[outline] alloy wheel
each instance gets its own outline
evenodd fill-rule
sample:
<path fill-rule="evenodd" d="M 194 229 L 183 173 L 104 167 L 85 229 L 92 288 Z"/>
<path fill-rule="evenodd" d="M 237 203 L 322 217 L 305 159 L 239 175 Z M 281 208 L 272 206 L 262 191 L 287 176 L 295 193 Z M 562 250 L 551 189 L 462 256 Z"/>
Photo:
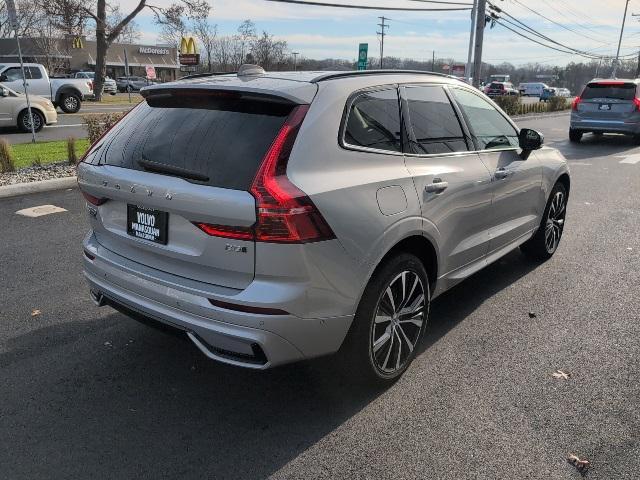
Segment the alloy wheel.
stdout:
<path fill-rule="evenodd" d="M 371 354 L 375 367 L 385 376 L 392 375 L 405 367 L 419 340 L 427 312 L 425 291 L 423 283 L 415 272 L 407 270 L 398 274 L 390 283 L 379 299 L 375 312 L 374 321 L 371 331 Z"/>
<path fill-rule="evenodd" d="M 33 120 L 34 126 L 34 130 L 38 132 L 41 127 L 42 122 L 40 117 L 37 113 L 33 112 L 32 113 Z M 31 130 L 31 126 L 30 117 L 28 113 L 22 116 L 22 122 L 25 129 L 26 130 Z"/>
<path fill-rule="evenodd" d="M 64 99 L 64 103 L 65 107 L 69 110 L 74 110 L 76 109 L 78 105 L 78 101 L 76 97 L 72 96 L 69 96 Z"/>
<path fill-rule="evenodd" d="M 561 191 L 557 191 L 552 200 L 548 213 L 545 229 L 545 246 L 549 254 L 554 253 L 558 246 L 563 230 L 566 212 L 566 199 L 565 194 Z"/>

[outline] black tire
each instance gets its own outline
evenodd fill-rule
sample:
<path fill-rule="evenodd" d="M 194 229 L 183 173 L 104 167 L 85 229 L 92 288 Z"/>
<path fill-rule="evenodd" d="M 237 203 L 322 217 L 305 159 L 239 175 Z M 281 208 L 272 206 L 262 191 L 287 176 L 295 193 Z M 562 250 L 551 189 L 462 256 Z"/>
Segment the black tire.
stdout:
<path fill-rule="evenodd" d="M 413 360 L 427 324 L 430 302 L 430 288 L 427 273 L 422 263 L 416 256 L 406 253 L 401 253 L 386 260 L 375 272 L 365 290 L 349 332 L 339 352 L 340 368 L 346 371 L 351 381 L 364 384 L 382 386 L 391 384 L 401 376 Z M 391 315 L 391 309 L 395 310 L 394 299 L 398 302 L 397 311 Z M 421 304 L 419 295 L 423 295 Z M 408 304 L 412 307 L 401 307 Z M 384 369 L 390 365 L 392 369 Z"/>
<path fill-rule="evenodd" d="M 536 261 L 545 261 L 553 256 L 559 245 L 563 231 L 565 223 L 568 195 L 565 186 L 559 182 L 553 187 L 546 206 L 538 229 L 532 238 L 520 246 L 521 251 L 530 258 Z M 553 235 L 553 242 L 552 244 L 548 235 Z M 558 195 L 562 196 L 558 207 Z"/>
<path fill-rule="evenodd" d="M 576 143 L 580 142 L 581 138 L 582 138 L 583 134 L 581 131 L 570 129 L 569 132 L 569 137 L 570 141 Z"/>
<path fill-rule="evenodd" d="M 24 109 L 18 116 L 18 127 L 20 131 L 27 133 L 31 133 L 31 125 L 28 110 Z M 34 121 L 34 128 L 35 132 L 39 132 L 44 127 L 45 123 L 45 119 L 42 113 L 32 107 L 32 114 Z"/>
<path fill-rule="evenodd" d="M 80 110 L 81 106 L 81 100 L 79 96 L 75 94 L 72 93 L 68 94 L 64 94 L 61 96 L 59 104 L 61 109 L 66 113 L 76 113 Z"/>

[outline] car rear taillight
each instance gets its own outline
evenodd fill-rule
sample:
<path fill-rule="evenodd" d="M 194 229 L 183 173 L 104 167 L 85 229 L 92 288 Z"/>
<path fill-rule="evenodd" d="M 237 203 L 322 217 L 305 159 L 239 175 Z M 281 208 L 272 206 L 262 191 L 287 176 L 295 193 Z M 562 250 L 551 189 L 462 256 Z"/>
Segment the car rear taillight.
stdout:
<path fill-rule="evenodd" d="M 289 180 L 286 175 L 287 164 L 298 132 L 308 110 L 309 105 L 299 105 L 292 110 L 265 156 L 253 182 L 250 192 L 257 200 L 257 220 L 254 228 L 256 241 L 282 243 L 306 243 L 336 238 L 333 232 L 309 197 Z"/>
<path fill-rule="evenodd" d="M 633 101 L 635 106 L 636 110 L 640 111 L 640 98 L 635 97 Z"/>
<path fill-rule="evenodd" d="M 195 222 L 195 225 L 208 235 L 239 240 L 254 240 L 254 231 L 252 227 L 226 226 Z"/>
<path fill-rule="evenodd" d="M 572 110 L 577 111 L 578 107 L 578 106 L 582 100 L 580 96 L 576 96 L 572 103 Z"/>
<path fill-rule="evenodd" d="M 108 199 L 109 198 L 101 197 L 103 198 L 96 197 L 83 191 L 82 190 L 82 194 L 87 201 L 88 202 L 92 204 L 92 205 L 99 206 L 105 203 Z"/>
<path fill-rule="evenodd" d="M 88 84 L 87 85 L 90 91 L 93 91 L 93 83 L 94 82 L 90 81 L 86 83 Z"/>

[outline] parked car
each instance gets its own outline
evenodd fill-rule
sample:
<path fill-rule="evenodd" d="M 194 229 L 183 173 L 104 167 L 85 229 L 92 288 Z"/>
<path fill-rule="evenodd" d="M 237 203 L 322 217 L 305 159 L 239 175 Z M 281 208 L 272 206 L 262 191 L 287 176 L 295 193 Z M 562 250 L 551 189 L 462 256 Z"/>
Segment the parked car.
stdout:
<path fill-rule="evenodd" d="M 580 95 L 573 100 L 572 107 L 569 134 L 570 141 L 579 142 L 584 134 L 589 132 L 599 135 L 606 133 L 620 133 L 634 136 L 635 142 L 640 143 L 640 97 L 638 89 L 639 79 L 606 79 L 608 80 L 594 79 L 587 84 Z"/>
<path fill-rule="evenodd" d="M 518 88 L 520 95 L 525 96 L 530 96 L 539 97 L 542 95 L 545 88 L 549 88 L 549 86 L 544 83 L 540 82 L 523 82 L 525 83 L 520 83 Z"/>
<path fill-rule="evenodd" d="M 118 91 L 121 92 L 134 91 L 138 91 L 143 88 L 152 84 L 152 82 L 144 77 L 132 76 L 128 77 L 124 76 L 122 77 L 117 77 L 116 82 Z"/>
<path fill-rule="evenodd" d="M 486 90 L 486 94 L 490 97 L 500 96 L 507 95 L 518 95 L 518 92 L 510 82 L 492 82 Z"/>
<path fill-rule="evenodd" d="M 549 88 L 544 88 L 540 97 L 539 101 L 547 101 L 552 97 L 557 95 L 557 89 L 553 87 L 547 87 Z"/>
<path fill-rule="evenodd" d="M 571 93 L 569 89 L 567 88 L 557 88 L 556 91 L 556 95 L 566 98 L 569 98 L 571 95 Z"/>
<path fill-rule="evenodd" d="M 104 93 L 108 93 L 112 95 L 116 95 L 117 89 L 116 81 L 107 76 L 104 78 L 103 91 Z M 95 72 L 89 71 L 79 72 L 75 73 L 74 78 L 82 78 L 89 79 L 93 82 L 95 78 Z"/>
<path fill-rule="evenodd" d="M 4 127 L 11 126 L 16 126 L 23 132 L 31 132 L 31 121 L 28 111 L 28 107 L 25 95 L 17 92 L 1 84 L 0 85 L 0 126 Z M 57 115 L 55 107 L 49 99 L 36 95 L 30 95 L 29 97 L 33 119 L 34 129 L 36 132 L 41 130 L 44 126 L 57 123 Z"/>
<path fill-rule="evenodd" d="M 543 136 L 532 129 L 519 129 L 504 112 L 476 89 L 446 75 L 409 72 L 278 72 L 271 75 L 255 67 L 242 67 L 238 73 L 147 87 L 141 91 L 145 99 L 90 149 L 78 169 L 78 184 L 86 199 L 91 230 L 84 240 L 84 272 L 97 305 L 110 305 L 139 319 L 184 333 L 208 358 L 257 370 L 339 351 L 346 369 L 359 380 L 383 383 L 397 379 L 412 361 L 425 331 L 431 300 L 519 246 L 529 256 L 540 261 L 550 258 L 558 247 L 563 230 L 570 179 L 566 161 L 557 150 L 542 146 Z"/>
<path fill-rule="evenodd" d="M 50 78 L 45 67 L 40 64 L 24 63 L 26 80 L 29 87 L 29 93 L 50 99 L 56 107 L 60 107 L 65 113 L 75 113 L 80 110 L 82 101 L 93 96 L 93 82 L 87 79 Z M 0 66 L 0 81 L 7 87 L 17 92 L 24 93 L 22 70 L 19 63 L 6 63 Z"/>

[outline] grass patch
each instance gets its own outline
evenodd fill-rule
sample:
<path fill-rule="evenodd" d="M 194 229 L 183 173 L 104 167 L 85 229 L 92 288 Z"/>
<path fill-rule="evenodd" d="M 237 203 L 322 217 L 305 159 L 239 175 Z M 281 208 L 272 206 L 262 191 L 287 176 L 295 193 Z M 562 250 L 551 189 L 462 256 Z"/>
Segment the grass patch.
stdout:
<path fill-rule="evenodd" d="M 67 140 L 61 140 L 59 141 L 39 142 L 35 144 L 30 143 L 18 144 L 12 145 L 13 154 L 15 159 L 15 164 L 16 168 L 21 168 L 28 167 L 36 163 L 46 164 L 64 161 L 68 160 Z M 88 139 L 77 139 L 75 145 L 77 156 L 81 157 L 89 147 L 89 143 Z"/>

